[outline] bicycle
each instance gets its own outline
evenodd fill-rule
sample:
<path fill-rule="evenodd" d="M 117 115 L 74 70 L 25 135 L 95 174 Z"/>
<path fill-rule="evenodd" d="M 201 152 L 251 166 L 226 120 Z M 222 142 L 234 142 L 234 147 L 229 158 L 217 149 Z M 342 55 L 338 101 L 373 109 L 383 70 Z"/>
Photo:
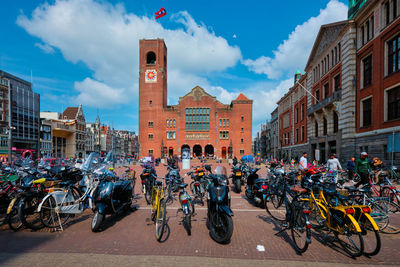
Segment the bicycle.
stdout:
<path fill-rule="evenodd" d="M 156 226 L 155 231 L 156 240 L 160 242 L 163 235 L 166 223 L 166 202 L 164 196 L 164 183 L 160 181 L 155 180 L 152 188 L 151 199 L 150 198 L 151 209 L 152 215 L 151 213 L 151 218 L 155 225 Z M 157 178 L 160 179 L 164 179 L 165 181 L 165 178 Z"/>
<path fill-rule="evenodd" d="M 289 189 L 289 187 L 285 181 L 281 179 L 281 184 L 283 187 L 281 194 L 277 195 L 278 203 L 284 203 L 286 211 L 284 220 L 279 219 L 277 220 L 281 222 L 288 225 L 286 227 L 274 235 L 277 235 L 286 230 L 290 229 L 292 238 L 294 243 L 295 250 L 300 254 L 305 252 L 311 242 L 311 224 L 309 223 L 308 216 L 311 211 L 304 209 L 302 204 L 298 199 L 301 195 L 307 192 L 305 189 L 295 186 Z M 266 211 L 274 218 L 271 212 L 271 207 L 267 204 L 271 198 L 267 196 L 265 202 Z M 292 200 L 289 202 L 288 195 Z"/>
<path fill-rule="evenodd" d="M 371 193 L 371 189 L 366 184 L 363 188 L 359 189 L 352 187 L 345 187 L 349 192 L 349 203 L 353 204 L 362 205 L 367 205 L 371 207 L 371 216 L 377 224 L 381 232 L 389 234 L 394 234 L 400 232 L 400 206 L 385 197 L 372 197 Z"/>
<path fill-rule="evenodd" d="M 310 210 L 310 217 L 316 220 L 320 227 L 320 229 L 328 229 L 328 232 L 323 239 L 324 241 L 329 234 L 333 232 L 336 240 L 338 240 L 343 249 L 352 257 L 358 257 L 362 255 L 364 251 L 364 242 L 362 234 L 362 230 L 358 222 L 353 216 L 357 210 L 351 206 L 338 205 L 338 198 L 333 205 L 333 195 L 337 198 L 341 197 L 336 192 L 336 185 L 333 184 L 335 194 L 330 194 L 331 198 L 326 198 L 323 191 L 328 192 L 321 184 L 314 180 L 308 180 L 311 182 L 311 187 L 308 186 L 310 183 L 307 184 L 310 193 L 309 197 L 301 199 Z M 315 197 L 314 190 L 316 193 L 318 189 L 318 198 Z"/>

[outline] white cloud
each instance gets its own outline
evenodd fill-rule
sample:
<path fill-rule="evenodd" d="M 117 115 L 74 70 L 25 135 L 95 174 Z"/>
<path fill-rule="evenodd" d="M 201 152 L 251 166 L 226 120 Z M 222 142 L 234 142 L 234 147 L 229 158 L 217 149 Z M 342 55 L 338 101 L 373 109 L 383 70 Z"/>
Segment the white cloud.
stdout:
<path fill-rule="evenodd" d="M 47 44 L 35 43 L 35 46 L 41 49 L 44 53 L 49 54 L 53 54 L 55 52 L 54 48 Z"/>
<path fill-rule="evenodd" d="M 327 5 L 325 9 L 321 9 L 319 15 L 315 17 L 312 17 L 302 24 L 297 26 L 293 32 L 289 34 L 288 39 L 283 41 L 278 47 L 277 50 L 273 51 L 274 56 L 272 57 L 261 56 L 255 60 L 248 59 L 243 61 L 243 64 L 247 66 L 252 71 L 259 74 L 265 74 L 271 79 L 280 79 L 283 75 L 287 76 L 288 73 L 293 74 L 296 69 L 303 69 L 306 63 L 317 34 L 321 25 L 344 20 L 347 18 L 347 6 L 337 0 L 331 0 Z"/>
<path fill-rule="evenodd" d="M 126 103 L 137 95 L 139 43 L 140 39 L 164 38 L 168 49 L 169 88 L 173 91 L 181 92 L 190 88 L 180 80 L 189 80 L 181 77 L 189 77 L 204 84 L 206 80 L 197 74 L 218 71 L 222 71 L 235 65 L 241 58 L 241 53 L 239 48 L 235 46 L 230 46 L 224 38 L 217 36 L 204 25 L 198 25 L 190 15 L 185 11 L 172 15 L 171 19 L 177 23 L 177 29 L 166 29 L 156 20 L 146 17 L 140 17 L 131 13 L 127 13 L 121 4 L 113 5 L 102 1 L 98 2 L 93 0 L 57 0 L 53 5 L 46 3 L 36 8 L 30 18 L 24 15 L 20 15 L 17 20 L 17 24 L 23 28 L 30 34 L 39 38 L 44 44 L 37 44 L 41 49 L 58 48 L 65 58 L 72 63 L 83 62 L 93 71 L 93 77 L 88 77 L 81 82 L 75 83 L 75 89 L 79 91 L 76 101 L 89 106 L 97 106 L 98 102 L 110 105 Z M 99 87 L 118 94 L 110 97 L 104 94 L 99 94 Z M 177 80 L 169 79 L 182 73 Z"/>

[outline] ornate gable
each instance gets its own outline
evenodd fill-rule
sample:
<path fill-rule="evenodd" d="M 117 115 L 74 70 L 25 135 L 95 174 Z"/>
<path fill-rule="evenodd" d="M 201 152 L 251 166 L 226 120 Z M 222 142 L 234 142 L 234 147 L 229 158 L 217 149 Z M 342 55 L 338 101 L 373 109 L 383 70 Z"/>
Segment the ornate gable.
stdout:
<path fill-rule="evenodd" d="M 322 25 L 320 29 L 311 52 L 305 69 L 307 70 L 307 69 L 314 61 L 314 59 L 317 59 L 320 55 L 324 53 L 327 48 L 336 40 L 340 33 L 346 25 L 347 25 L 348 21 L 343 21 L 339 22 L 329 24 L 323 25 Z"/>
<path fill-rule="evenodd" d="M 201 101 L 201 99 L 203 96 L 207 96 L 213 98 L 215 101 L 216 99 L 216 97 L 212 96 L 209 94 L 202 88 L 198 86 L 196 86 L 187 94 L 182 97 L 179 98 L 179 102 L 180 101 L 187 97 L 193 97 L 195 101 Z"/>

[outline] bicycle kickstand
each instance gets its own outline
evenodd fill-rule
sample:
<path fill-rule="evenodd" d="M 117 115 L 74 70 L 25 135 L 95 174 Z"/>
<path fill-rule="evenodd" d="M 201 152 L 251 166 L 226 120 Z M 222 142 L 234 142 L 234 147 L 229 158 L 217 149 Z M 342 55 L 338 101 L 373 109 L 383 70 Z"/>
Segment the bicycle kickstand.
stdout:
<path fill-rule="evenodd" d="M 321 241 L 321 242 L 325 244 L 326 243 L 326 239 L 327 239 L 329 234 L 332 233 L 332 230 L 329 230 L 324 236 Z"/>
<path fill-rule="evenodd" d="M 278 232 L 274 234 L 277 235 L 278 235 L 287 230 L 290 228 L 288 224 L 287 226 L 286 226 Z"/>

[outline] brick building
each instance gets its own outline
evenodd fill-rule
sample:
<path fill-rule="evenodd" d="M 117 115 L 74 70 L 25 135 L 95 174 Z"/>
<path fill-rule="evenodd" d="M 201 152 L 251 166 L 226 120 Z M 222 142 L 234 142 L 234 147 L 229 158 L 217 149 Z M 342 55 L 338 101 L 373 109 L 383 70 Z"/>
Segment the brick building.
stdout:
<path fill-rule="evenodd" d="M 189 147 L 193 156 L 214 155 L 221 158 L 238 157 L 252 153 L 252 101 L 241 94 L 229 105 L 222 104 L 215 97 L 208 94 L 203 88 L 196 86 L 187 95 L 180 97 L 178 105 L 167 105 L 167 48 L 163 39 L 140 40 L 139 71 L 139 130 L 140 158 L 150 154 L 156 157 L 166 157 L 170 155 L 180 155 L 182 148 Z"/>
<path fill-rule="evenodd" d="M 396 165 L 400 163 L 400 153 L 398 151 L 392 155 L 388 150 L 392 137 L 400 139 L 400 20 L 399 16 L 400 12 L 400 0 L 382 0 L 380 1 L 367 1 L 362 6 L 357 9 L 353 10 L 354 19 L 357 26 L 357 71 L 356 106 L 356 138 L 355 151 L 357 154 L 362 151 L 366 151 L 373 156 L 377 156 L 383 159 L 387 163 L 391 162 L 393 156 Z"/>
<path fill-rule="evenodd" d="M 307 94 L 305 91 L 305 85 L 306 75 L 302 75 L 298 70 L 294 79 L 294 86 L 290 88 L 288 92 L 277 102 L 278 106 L 279 127 L 279 134 L 280 146 L 281 148 L 279 158 L 287 159 L 292 158 L 299 159 L 304 151 L 307 151 L 307 117 L 306 113 L 307 107 Z"/>

